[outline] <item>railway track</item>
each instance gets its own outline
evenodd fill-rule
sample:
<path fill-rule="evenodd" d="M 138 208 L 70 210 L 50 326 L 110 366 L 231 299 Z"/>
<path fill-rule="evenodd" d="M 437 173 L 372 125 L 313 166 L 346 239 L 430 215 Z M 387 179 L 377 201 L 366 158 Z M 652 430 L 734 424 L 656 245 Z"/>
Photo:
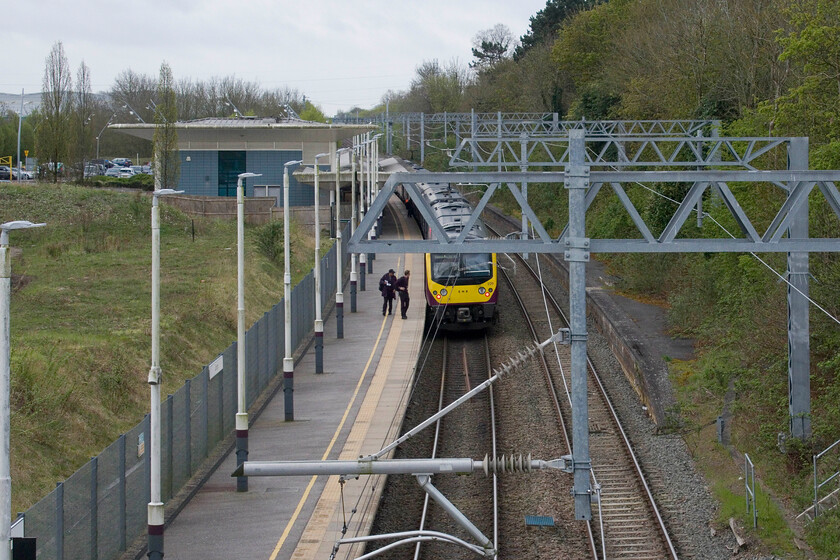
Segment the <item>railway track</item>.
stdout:
<path fill-rule="evenodd" d="M 600 484 L 600 504 L 593 504 L 593 521 L 588 529 L 593 548 L 592 553 L 599 558 L 623 558 L 648 559 L 677 558 L 677 554 L 628 438 L 593 365 L 588 362 L 589 378 L 588 401 L 590 424 L 590 450 L 594 480 L 593 487 Z M 517 264 L 504 271 L 505 265 L 500 259 L 500 268 L 512 292 L 519 301 L 534 340 L 544 340 L 560 328 L 569 326 L 564 311 L 541 281 L 541 273 L 518 255 L 509 255 Z M 565 346 L 555 346 L 543 362 L 547 378 L 557 403 L 557 414 L 561 423 L 569 424 L 571 416 L 570 394 L 571 380 L 570 350 Z"/>

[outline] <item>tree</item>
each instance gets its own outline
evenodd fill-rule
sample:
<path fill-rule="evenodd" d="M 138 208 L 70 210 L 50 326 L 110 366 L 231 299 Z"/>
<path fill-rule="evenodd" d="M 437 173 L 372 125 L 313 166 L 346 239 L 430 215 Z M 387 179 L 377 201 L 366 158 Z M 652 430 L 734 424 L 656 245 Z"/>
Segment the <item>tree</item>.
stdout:
<path fill-rule="evenodd" d="M 75 99 L 76 137 L 76 146 L 75 155 L 77 161 L 85 162 L 89 158 L 92 141 L 92 134 L 91 125 L 96 107 L 91 88 L 90 68 L 82 61 L 77 72 Z M 82 168 L 82 179 L 84 174 Z"/>
<path fill-rule="evenodd" d="M 50 170 L 54 182 L 56 182 L 61 171 L 59 164 L 68 154 L 71 135 L 72 113 L 73 107 L 71 70 L 61 42 L 54 44 L 47 58 L 43 80 L 42 103 L 42 111 L 45 119 L 38 130 L 37 149 L 40 156 L 52 163 Z"/>
<path fill-rule="evenodd" d="M 171 69 L 167 62 L 162 62 L 160 69 L 160 76 L 157 86 L 157 94 L 158 102 L 154 106 L 155 130 L 153 138 L 155 160 L 154 164 L 156 188 L 176 188 L 179 180 L 180 163 L 176 125 L 178 117 L 175 90 L 175 85 Z"/>
<path fill-rule="evenodd" d="M 520 45 L 515 48 L 514 58 L 518 60 L 534 47 L 545 42 L 553 42 L 557 32 L 563 22 L 568 18 L 580 11 L 591 8 L 601 0 L 547 0 L 546 7 L 530 18 L 530 27 L 528 32 L 520 38 Z"/>
<path fill-rule="evenodd" d="M 476 60 L 470 64 L 470 68 L 484 68 L 491 67 L 507 57 L 510 49 L 514 46 L 514 39 L 510 30 L 506 25 L 499 23 L 492 28 L 480 31 L 474 36 L 473 41 L 472 55 Z"/>

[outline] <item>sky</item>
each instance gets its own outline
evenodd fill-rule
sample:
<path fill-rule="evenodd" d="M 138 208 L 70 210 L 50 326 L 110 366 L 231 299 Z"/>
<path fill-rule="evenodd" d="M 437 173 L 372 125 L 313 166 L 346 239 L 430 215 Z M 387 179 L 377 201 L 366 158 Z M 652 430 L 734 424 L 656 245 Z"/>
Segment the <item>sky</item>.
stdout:
<path fill-rule="evenodd" d="M 517 39 L 527 31 L 530 17 L 546 6 L 546 0 L 312 0 L 300 1 L 278 0 L 139 0 L 128 3 L 110 0 L 31 0 L 9 3 L 4 10 L 4 24 L 0 39 L 0 92 L 14 94 L 39 92 L 42 87 L 45 61 L 53 45 L 61 40 L 74 76 L 82 60 L 90 68 L 93 92 L 110 90 L 117 75 L 128 69 L 157 78 L 162 61 L 169 63 L 176 80 L 231 76 L 258 83 L 265 89 L 288 87 L 306 95 L 328 115 L 357 106 L 368 109 L 378 104 L 386 91 L 406 91 L 420 63 L 436 59 L 443 65 L 456 61 L 465 66 L 471 61 L 472 40 L 476 33 L 503 22 Z"/>

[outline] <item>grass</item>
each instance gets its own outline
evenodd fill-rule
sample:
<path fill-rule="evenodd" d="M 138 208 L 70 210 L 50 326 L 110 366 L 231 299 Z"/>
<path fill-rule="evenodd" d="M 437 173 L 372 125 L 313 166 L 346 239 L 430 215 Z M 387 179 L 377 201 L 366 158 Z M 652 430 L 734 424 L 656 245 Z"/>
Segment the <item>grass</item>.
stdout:
<path fill-rule="evenodd" d="M 60 184 L 4 185 L 0 192 L 0 222 L 21 219 L 48 223 L 46 228 L 11 232 L 13 287 L 11 313 L 12 407 L 11 430 L 13 511 L 23 511 L 141 419 L 148 409 L 148 386 L 146 382 L 150 360 L 151 255 L 150 196 L 142 193 L 125 193 Z M 164 377 L 163 394 L 173 393 L 236 338 L 236 222 L 195 219 L 195 240 L 192 234 L 193 220 L 163 203 L 161 207 L 161 363 Z M 260 228 L 246 225 L 246 322 L 249 326 L 282 297 L 282 258 L 268 258 L 256 247 Z M 314 240 L 292 224 L 293 283 L 311 270 Z"/>
<path fill-rule="evenodd" d="M 736 448 L 747 451 L 756 466 L 756 502 L 758 513 L 758 529 L 753 529 L 752 512 L 747 512 L 743 456 L 732 452 L 717 441 L 716 419 L 723 409 L 725 397 L 719 379 L 708 365 L 720 362 L 721 358 L 710 353 L 695 361 L 669 361 L 672 382 L 677 392 L 685 440 L 698 467 L 709 482 L 711 492 L 719 504 L 716 530 L 729 532 L 728 519 L 735 518 L 749 542 L 749 553 L 771 554 L 790 559 L 807 558 L 794 543 L 794 534 L 788 524 L 789 511 L 765 490 L 765 485 L 779 474 L 774 472 L 778 462 L 779 452 L 773 457 L 751 446 L 749 432 L 756 428 L 749 423 L 749 415 L 733 414 L 732 438 Z"/>

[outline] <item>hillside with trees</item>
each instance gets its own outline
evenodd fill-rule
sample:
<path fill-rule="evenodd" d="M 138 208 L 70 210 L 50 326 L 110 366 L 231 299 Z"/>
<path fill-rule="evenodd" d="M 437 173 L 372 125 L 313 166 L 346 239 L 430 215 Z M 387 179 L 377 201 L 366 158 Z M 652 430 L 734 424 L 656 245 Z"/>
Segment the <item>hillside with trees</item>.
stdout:
<path fill-rule="evenodd" d="M 470 66 L 424 61 L 408 91 L 387 93 L 390 112 L 499 111 L 557 112 L 562 119 L 719 119 L 721 135 L 735 137 L 808 137 L 811 169 L 840 169 L 840 3 L 833 0 L 612 0 L 600 2 L 551 0 L 532 18 L 529 32 L 516 41 L 502 25 L 475 35 Z M 684 435 L 721 501 L 721 523 L 729 516 L 743 516 L 743 488 L 737 458 L 746 451 L 758 464 L 758 475 L 780 516 L 802 512 L 813 500 L 811 457 L 840 438 L 840 263 L 836 253 L 815 253 L 810 256 L 811 285 L 811 338 L 812 437 L 804 442 L 788 439 L 786 286 L 777 275 L 786 271 L 785 255 L 755 256 L 734 254 L 680 255 L 601 255 L 621 293 L 666 307 L 671 334 L 696 340 L 696 359 L 690 362 L 669 361 L 673 381 L 681 396 L 673 430 Z M 835 510 L 807 527 L 804 534 L 818 557 L 835 558 L 840 547 L 840 517 Z M 681 199 L 687 186 L 663 184 L 659 192 L 636 193 L 633 200 L 649 224 L 674 212 L 672 199 Z M 633 227 L 627 218 L 618 217 L 610 204 L 594 205 L 587 218 L 590 235 L 619 238 Z M 531 188 L 532 205 L 557 236 L 567 214 L 565 197 Z M 810 202 L 811 236 L 838 237 L 840 222 L 818 194 Z M 757 531 L 769 549 L 798 557 L 791 536 L 771 536 L 782 530 L 768 522 Z M 737 192 L 740 205 L 760 213 L 768 204 L 765 191 L 743 187 Z M 731 446 L 716 445 L 714 420 L 725 408 L 732 412 Z M 427 149 L 426 167 L 442 169 L 447 165 L 442 155 Z M 719 228 L 713 208 L 710 217 L 701 228 Z M 767 160 L 764 168 L 785 168 L 788 162 Z"/>

